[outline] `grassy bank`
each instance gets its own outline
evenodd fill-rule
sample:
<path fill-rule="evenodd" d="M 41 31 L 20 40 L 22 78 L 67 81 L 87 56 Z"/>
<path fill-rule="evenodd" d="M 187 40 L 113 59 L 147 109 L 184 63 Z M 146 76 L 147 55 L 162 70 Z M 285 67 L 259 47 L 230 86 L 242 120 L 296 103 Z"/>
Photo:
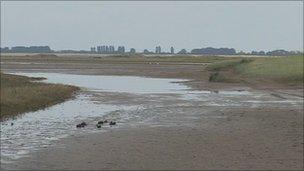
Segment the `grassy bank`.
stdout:
<path fill-rule="evenodd" d="M 44 78 L 36 78 L 21 76 L 14 75 L 1 73 L 1 111 L 1 115 L 0 120 L 3 120 L 4 118 L 14 116 L 21 113 L 38 110 L 64 101 L 72 96 L 74 92 L 79 89 L 77 87 L 57 84 L 50 84 L 38 82 L 33 82 Z"/>
<path fill-rule="evenodd" d="M 303 84 L 303 56 L 293 56 L 289 57 L 265 58 L 255 58 L 237 59 L 226 61 L 213 63 L 207 67 L 208 70 L 213 72 L 210 77 L 209 81 L 220 82 L 240 82 L 244 81 L 249 82 L 253 80 L 256 81 L 265 81 L 278 83 L 285 84 Z"/>
<path fill-rule="evenodd" d="M 270 79 L 281 83 L 303 83 L 303 56 L 295 56 L 291 57 L 272 58 L 268 59 L 257 59 L 247 65 L 240 66 L 238 69 L 245 75 L 247 75 L 254 78 Z"/>

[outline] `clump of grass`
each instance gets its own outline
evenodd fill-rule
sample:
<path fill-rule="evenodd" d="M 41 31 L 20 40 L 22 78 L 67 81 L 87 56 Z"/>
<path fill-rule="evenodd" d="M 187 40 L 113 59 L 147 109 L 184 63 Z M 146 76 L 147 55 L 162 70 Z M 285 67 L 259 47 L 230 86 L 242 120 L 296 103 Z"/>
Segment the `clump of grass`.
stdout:
<path fill-rule="evenodd" d="M 241 82 L 241 80 L 239 80 L 233 77 L 228 77 L 228 76 L 224 74 L 219 72 L 214 72 L 216 73 L 212 73 L 209 77 L 209 82 L 221 82 L 232 83 Z"/>
<path fill-rule="evenodd" d="M 213 73 L 212 73 L 209 78 L 209 81 L 212 82 L 220 82 L 224 80 L 225 78 L 217 72 Z"/>
<path fill-rule="evenodd" d="M 225 69 L 235 69 L 241 65 L 244 64 L 246 64 L 253 61 L 254 60 L 245 58 L 243 59 L 238 59 L 226 60 L 218 62 L 213 63 L 208 66 L 207 69 L 211 71 L 219 71 Z"/>
<path fill-rule="evenodd" d="M 245 58 L 243 59 L 236 59 L 217 62 L 211 64 L 206 68 L 210 71 L 217 71 L 209 76 L 209 82 L 226 82 L 230 83 L 235 82 L 239 82 L 243 81 L 241 80 L 237 77 L 236 76 L 237 73 L 240 73 L 240 66 L 242 66 L 248 63 L 252 62 L 252 60 L 250 59 Z"/>
<path fill-rule="evenodd" d="M 43 79 L 45 78 L 37 78 L 21 76 L 14 75 L 1 73 L 1 88 L 0 119 L 1 120 L 8 117 L 14 116 L 21 113 L 38 110 L 64 101 L 67 99 L 72 97 L 74 92 L 78 90 L 78 88 L 73 86 L 64 85 L 58 84 L 50 84 L 39 82 L 32 82 Z"/>

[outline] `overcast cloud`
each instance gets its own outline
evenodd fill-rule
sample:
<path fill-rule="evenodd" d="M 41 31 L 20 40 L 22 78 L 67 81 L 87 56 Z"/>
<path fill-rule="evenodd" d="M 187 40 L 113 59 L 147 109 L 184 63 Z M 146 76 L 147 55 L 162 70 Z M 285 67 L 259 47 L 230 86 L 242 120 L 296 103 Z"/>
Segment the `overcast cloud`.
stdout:
<path fill-rule="evenodd" d="M 170 46 L 174 46 L 178 50 L 182 48 L 189 49 L 208 46 L 217 47 L 232 47 L 239 51 L 286 49 L 287 50 L 303 50 L 303 2 L 189 2 L 133 2 L 129 1 L 125 2 L 78 2 L 45 2 L 41 1 L 35 2 L 15 2 L 1 1 L 1 46 L 32 45 L 48 45 L 54 50 L 64 49 L 87 50 L 91 47 L 103 44 L 116 45 L 125 45 L 127 49 L 132 47 L 140 51 L 144 49 L 154 50 L 157 45 L 162 46 L 164 50 L 169 50 Z"/>

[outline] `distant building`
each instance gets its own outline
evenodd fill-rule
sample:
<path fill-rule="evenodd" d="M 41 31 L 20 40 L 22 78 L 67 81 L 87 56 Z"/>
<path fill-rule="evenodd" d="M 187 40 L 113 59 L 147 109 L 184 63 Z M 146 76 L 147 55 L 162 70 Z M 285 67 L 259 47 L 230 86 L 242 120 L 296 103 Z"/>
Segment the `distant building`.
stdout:
<path fill-rule="evenodd" d="M 130 54 L 131 52 L 132 54 L 136 53 L 136 50 L 133 48 L 131 48 L 130 50 Z"/>
<path fill-rule="evenodd" d="M 170 49 L 171 54 L 174 54 L 174 48 L 172 46 Z"/>

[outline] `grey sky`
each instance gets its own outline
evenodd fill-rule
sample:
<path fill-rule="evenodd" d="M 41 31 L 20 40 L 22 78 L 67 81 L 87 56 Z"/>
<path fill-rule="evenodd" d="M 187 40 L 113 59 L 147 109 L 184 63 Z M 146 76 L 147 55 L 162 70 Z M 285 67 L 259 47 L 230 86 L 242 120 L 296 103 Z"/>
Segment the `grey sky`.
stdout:
<path fill-rule="evenodd" d="M 42 2 L 15 2 L 1 1 L 1 46 L 32 45 L 48 45 L 57 50 L 62 49 L 88 49 L 92 46 L 102 44 L 125 45 L 127 49 L 133 47 L 140 51 L 144 49 L 154 50 L 156 45 L 160 45 L 165 50 L 169 50 L 170 46 L 174 46 L 178 50 L 182 48 L 189 50 L 193 48 L 212 46 L 213 47 L 232 47 L 239 51 L 283 49 L 292 50 L 303 50 L 303 2 L 208 2 L 204 1 L 198 2 L 134 2 L 130 1 L 124 2 L 83 2 Z"/>

